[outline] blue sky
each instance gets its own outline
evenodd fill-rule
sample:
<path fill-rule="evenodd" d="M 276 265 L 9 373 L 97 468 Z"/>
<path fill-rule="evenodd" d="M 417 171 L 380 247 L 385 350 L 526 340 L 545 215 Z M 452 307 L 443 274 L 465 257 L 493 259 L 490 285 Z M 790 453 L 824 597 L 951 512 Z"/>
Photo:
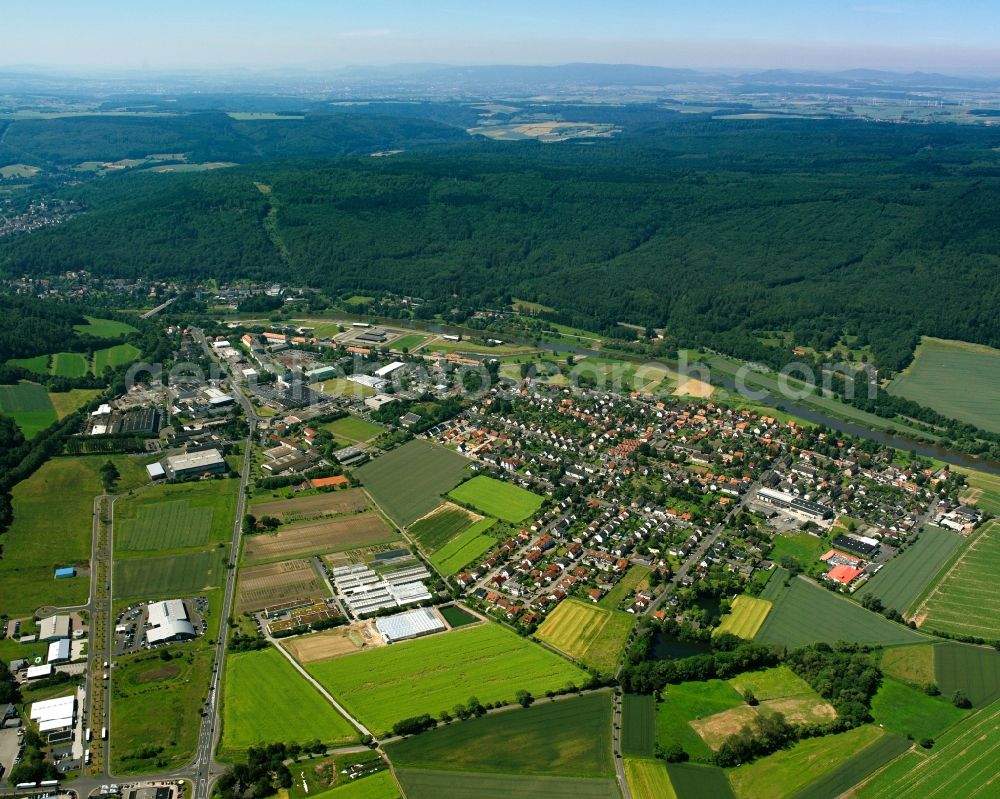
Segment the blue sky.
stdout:
<path fill-rule="evenodd" d="M 984 0 L 609 0 L 505 0 L 499 3 L 476 0 L 354 0 L 214 0 L 159 2 L 144 0 L 48 0 L 44 2 L 4 2 L 0 14 L 0 64 L 162 69 L 242 66 L 273 67 L 334 67 L 352 64 L 435 63 L 561 63 L 569 61 L 622 62 L 723 69 L 872 67 L 1000 74 L 1000 2 Z"/>

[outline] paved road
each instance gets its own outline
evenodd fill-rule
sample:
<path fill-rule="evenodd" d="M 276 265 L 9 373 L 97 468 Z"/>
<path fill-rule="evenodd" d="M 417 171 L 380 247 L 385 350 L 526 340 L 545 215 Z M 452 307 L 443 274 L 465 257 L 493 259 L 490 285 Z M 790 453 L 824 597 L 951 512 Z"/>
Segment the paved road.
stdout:
<path fill-rule="evenodd" d="M 622 732 L 622 696 L 616 691 L 612 694 L 613 710 L 612 726 L 613 736 L 613 756 L 615 764 L 616 776 L 624 799 L 631 799 L 631 794 L 625 774 L 621 740 Z"/>

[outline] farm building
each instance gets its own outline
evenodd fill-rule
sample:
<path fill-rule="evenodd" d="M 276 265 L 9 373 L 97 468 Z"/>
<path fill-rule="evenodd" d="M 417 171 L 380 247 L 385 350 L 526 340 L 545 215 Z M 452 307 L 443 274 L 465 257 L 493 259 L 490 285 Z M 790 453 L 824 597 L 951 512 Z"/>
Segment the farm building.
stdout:
<path fill-rule="evenodd" d="M 202 451 L 166 457 L 161 463 L 166 476 L 170 479 L 203 474 L 221 474 L 227 470 L 227 465 L 221 453 L 216 448 Z"/>
<path fill-rule="evenodd" d="M 52 641 L 70 637 L 71 620 L 69 615 L 59 615 L 47 617 L 39 622 L 39 640 L 44 641 Z"/>
<path fill-rule="evenodd" d="M 67 696 L 33 703 L 29 712 L 29 718 L 37 723 L 40 733 L 50 733 L 70 728 L 74 725 L 76 710 L 76 697 L 72 694 Z"/>
<path fill-rule="evenodd" d="M 187 610 L 182 600 L 178 599 L 150 603 L 148 610 L 148 622 L 150 627 L 146 632 L 147 644 L 152 645 L 172 641 L 188 640 L 197 636 L 195 630 L 189 619 Z"/>
<path fill-rule="evenodd" d="M 54 579 L 62 579 L 74 577 L 76 576 L 76 571 L 74 567 L 63 567 L 55 569 Z"/>
<path fill-rule="evenodd" d="M 434 609 L 430 608 L 417 609 L 377 619 L 375 623 L 376 627 L 387 644 L 444 631 L 446 627 Z"/>
<path fill-rule="evenodd" d="M 65 662 L 70 660 L 71 656 L 71 641 L 67 638 L 63 638 L 52 642 L 49 644 L 47 656 L 47 663 Z"/>

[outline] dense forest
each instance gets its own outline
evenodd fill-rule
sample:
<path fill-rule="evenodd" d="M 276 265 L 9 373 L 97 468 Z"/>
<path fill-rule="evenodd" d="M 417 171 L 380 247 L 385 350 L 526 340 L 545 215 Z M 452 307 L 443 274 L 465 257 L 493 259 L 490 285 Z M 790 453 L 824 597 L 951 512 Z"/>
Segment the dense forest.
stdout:
<path fill-rule="evenodd" d="M 788 344 L 762 344 L 760 330 L 789 330 L 795 343 L 825 349 L 845 335 L 872 352 L 880 368 L 896 369 L 907 363 L 919 335 L 927 334 L 1000 346 L 999 289 L 994 277 L 1000 256 L 1000 131 L 970 126 L 872 124 L 858 121 L 718 121 L 680 118 L 631 125 L 620 140 L 557 144 L 472 142 L 384 158 L 267 162 L 195 176 L 127 175 L 80 188 L 73 194 L 90 210 L 62 226 L 0 243 L 0 270 L 12 275 L 82 268 L 104 275 L 198 278 L 273 278 L 337 291 L 396 292 L 467 308 L 500 305 L 515 296 L 554 307 L 564 321 L 603 331 L 622 321 L 667 327 L 681 344 L 712 347 L 744 358 L 773 361 Z M 378 117 L 354 116 L 375 125 Z"/>

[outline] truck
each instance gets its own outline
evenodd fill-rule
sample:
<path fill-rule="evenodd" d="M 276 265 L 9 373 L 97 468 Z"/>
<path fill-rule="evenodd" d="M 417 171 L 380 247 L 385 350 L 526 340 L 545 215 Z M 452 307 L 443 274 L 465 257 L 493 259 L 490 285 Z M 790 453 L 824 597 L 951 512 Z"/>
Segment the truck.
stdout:
<path fill-rule="evenodd" d="M 102 740 L 107 740 L 108 734 L 107 727 L 105 726 L 106 727 L 102 727 L 101 736 Z"/>
<path fill-rule="evenodd" d="M 87 727 L 86 732 L 85 738 L 88 743 L 92 740 L 92 732 L 91 728 Z"/>

